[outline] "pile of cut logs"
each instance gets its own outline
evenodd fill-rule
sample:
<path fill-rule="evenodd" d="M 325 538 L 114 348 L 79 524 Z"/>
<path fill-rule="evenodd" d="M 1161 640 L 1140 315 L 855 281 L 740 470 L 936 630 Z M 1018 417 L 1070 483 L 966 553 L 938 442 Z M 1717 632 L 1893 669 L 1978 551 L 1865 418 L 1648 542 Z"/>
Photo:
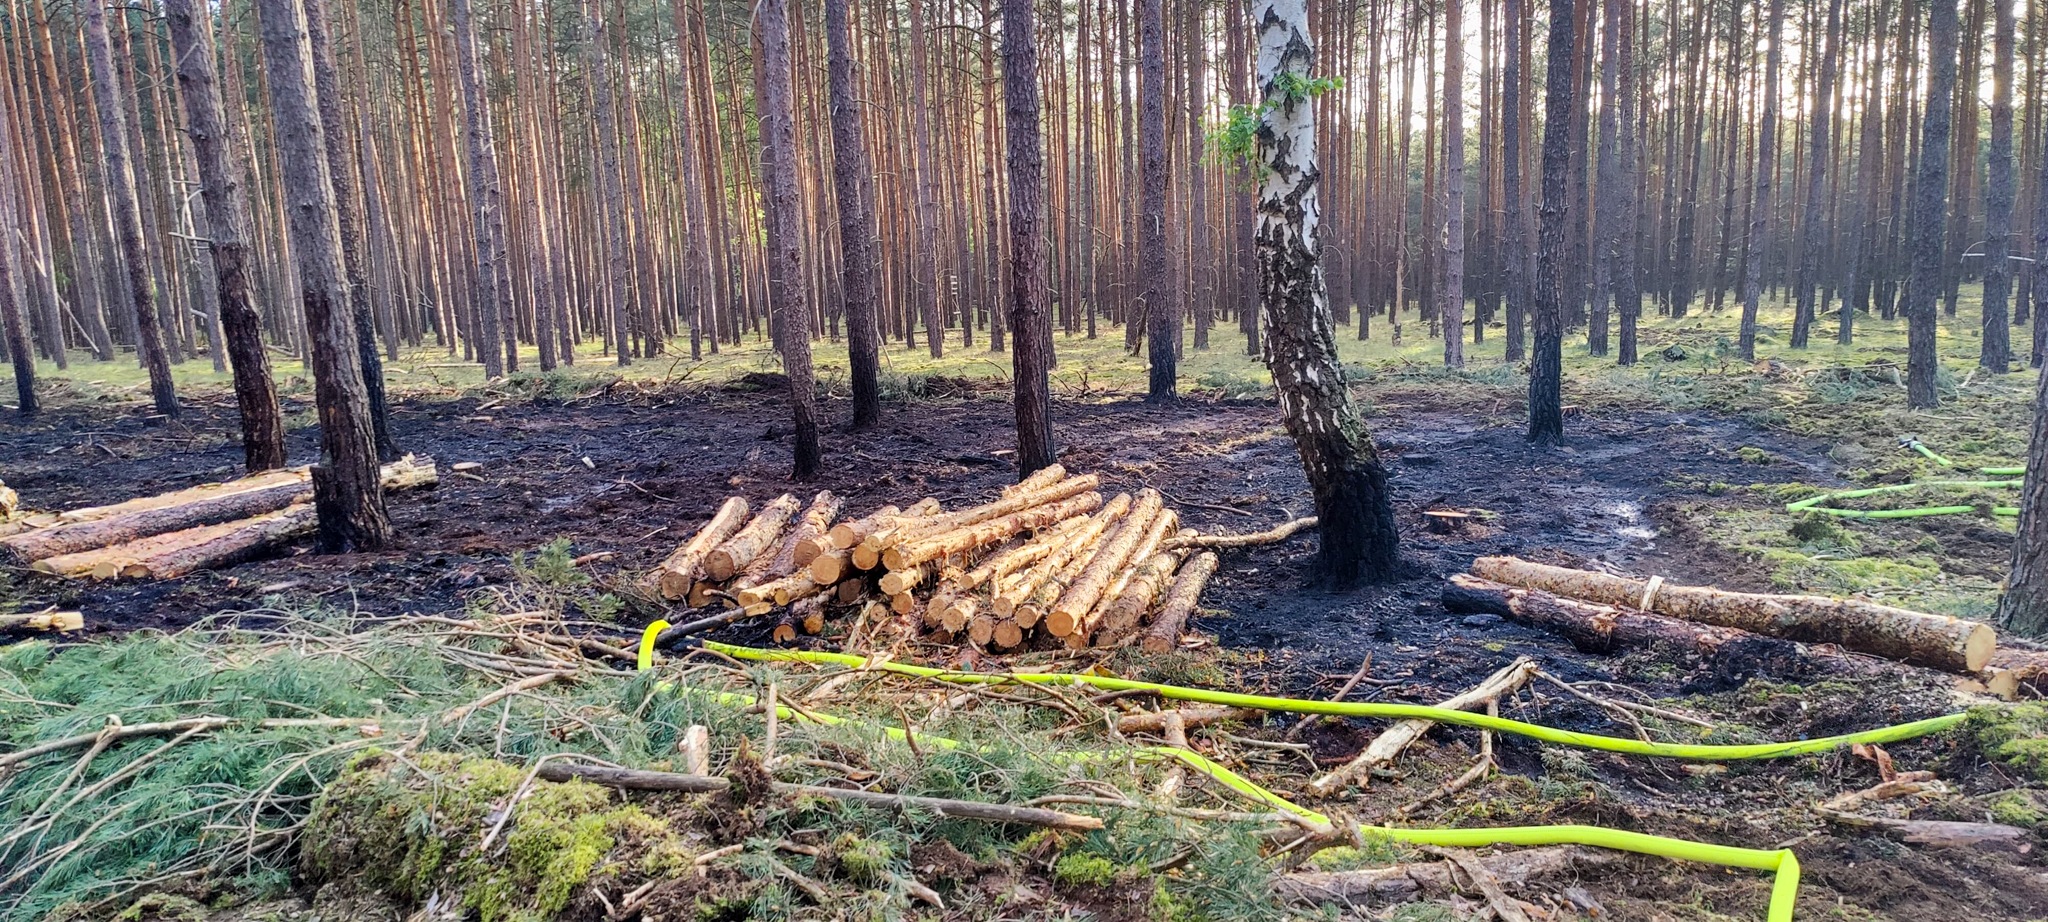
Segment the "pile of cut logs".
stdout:
<path fill-rule="evenodd" d="M 1746 593 L 1542 564 L 1511 557 L 1485 557 L 1475 560 L 1468 574 L 1453 575 L 1441 594 L 1445 609 L 1454 613 L 1485 613 L 1558 633 L 1586 652 L 1605 653 L 1630 648 L 1657 648 L 1705 655 L 1747 647 L 1761 657 L 1796 651 L 1795 644 L 1827 644 L 1846 651 L 1957 674 L 1964 689 L 2006 698 L 2037 697 L 2048 688 L 2048 652 L 1999 647 L 1994 629 L 1982 622 L 1912 611 L 1868 601 L 1799 595 Z"/>
<path fill-rule="evenodd" d="M 209 484 L 105 506 L 23 516 L 0 524 L 0 561 L 65 578 L 120 579 L 169 579 L 254 558 L 280 544 L 310 534 L 316 527 L 310 467 L 266 471 L 224 483 Z M 383 488 L 388 491 L 430 486 L 439 481 L 433 459 L 408 456 L 381 468 Z"/>
<path fill-rule="evenodd" d="M 1038 647 L 1098 648 L 1140 643 L 1149 652 L 1172 650 L 1218 560 L 1212 552 L 1191 553 L 1201 542 L 1152 489 L 1103 499 L 1098 475 L 1071 475 L 1055 464 L 1006 489 L 992 502 L 949 512 L 930 497 L 903 508 L 889 505 L 859 518 L 841 518 L 841 500 L 821 491 L 808 506 L 787 493 L 752 514 L 744 498 L 730 497 L 702 529 L 645 576 L 647 592 L 697 608 L 730 606 L 733 620 L 783 610 L 775 632 L 778 640 L 822 630 L 828 606 L 857 607 L 863 622 L 874 623 L 890 613 L 929 635 L 1001 651 Z"/>

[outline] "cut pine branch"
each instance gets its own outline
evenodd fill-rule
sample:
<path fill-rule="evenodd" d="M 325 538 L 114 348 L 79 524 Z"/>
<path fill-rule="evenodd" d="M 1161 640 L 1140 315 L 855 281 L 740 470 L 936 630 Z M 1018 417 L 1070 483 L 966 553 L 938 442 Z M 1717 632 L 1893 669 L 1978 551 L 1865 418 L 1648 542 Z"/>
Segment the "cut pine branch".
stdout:
<path fill-rule="evenodd" d="M 1167 544 L 1167 548 L 1209 548 L 1216 549 L 1237 548 L 1272 544 L 1281 542 L 1304 530 L 1318 527 L 1318 517 L 1311 516 L 1292 520 L 1267 531 L 1242 535 L 1197 535 L 1174 538 Z"/>
<path fill-rule="evenodd" d="M 1635 607 L 1688 621 L 1739 629 L 1805 643 L 1833 643 L 1849 650 L 1966 674 L 1976 674 L 1985 667 L 1996 647 L 1995 632 L 1983 623 L 1920 613 L 1862 601 L 1806 596 L 1753 594 L 1677 585 L 1535 563 L 1511 557 L 1484 557 L 1475 561 L 1470 571 L 1481 578 L 1603 604 Z"/>
<path fill-rule="evenodd" d="M 646 578 L 647 585 L 666 599 L 673 601 L 688 598 L 706 556 L 741 528 L 749 513 L 748 503 L 743 497 L 731 497 L 725 501 L 711 519 L 698 533 L 663 560 Z"/>

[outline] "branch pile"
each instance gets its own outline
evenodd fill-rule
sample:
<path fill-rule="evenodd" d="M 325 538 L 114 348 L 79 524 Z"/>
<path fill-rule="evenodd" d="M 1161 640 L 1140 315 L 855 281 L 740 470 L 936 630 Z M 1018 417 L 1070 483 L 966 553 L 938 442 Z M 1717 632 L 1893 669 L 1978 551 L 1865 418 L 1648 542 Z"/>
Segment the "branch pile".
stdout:
<path fill-rule="evenodd" d="M 777 639 L 821 632 L 830 608 L 855 608 L 866 625 L 891 620 L 944 641 L 969 643 L 996 650 L 1114 647 L 1138 642 L 1154 653 L 1174 648 L 1218 559 L 1190 545 L 1195 532 L 1181 529 L 1178 515 L 1154 489 L 1103 499 L 1099 475 L 1071 475 L 1055 464 L 1010 487 L 990 502 L 949 512 L 931 497 L 901 508 L 890 504 L 861 517 L 842 517 L 842 502 L 827 490 L 807 504 L 787 493 L 754 512 L 743 497 L 729 497 L 707 524 L 642 579 L 647 593 L 696 608 L 721 605 L 738 610 L 719 621 L 759 616 L 780 610 Z"/>
<path fill-rule="evenodd" d="M 191 572 L 240 563 L 313 531 L 316 525 L 310 467 L 264 472 L 221 484 L 209 484 L 115 504 L 22 518 L 15 531 L 0 538 L 0 561 L 61 577 L 104 579 L 171 579 Z M 382 485 L 388 491 L 431 486 L 439 481 L 433 459 L 410 456 L 382 467 Z"/>

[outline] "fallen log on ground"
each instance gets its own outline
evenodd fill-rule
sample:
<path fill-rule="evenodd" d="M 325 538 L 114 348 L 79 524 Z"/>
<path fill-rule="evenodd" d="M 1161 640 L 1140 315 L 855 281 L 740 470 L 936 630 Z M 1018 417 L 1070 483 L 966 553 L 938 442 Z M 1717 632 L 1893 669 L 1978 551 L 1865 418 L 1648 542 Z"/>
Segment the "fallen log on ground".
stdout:
<path fill-rule="evenodd" d="M 1158 491 L 1147 489 L 1140 493 L 1131 513 L 1113 536 L 1105 539 L 1072 584 L 1058 598 L 1046 614 L 1047 628 L 1054 634 L 1064 636 L 1076 630 L 1144 540 L 1156 519 L 1163 514 L 1163 497 Z"/>
<path fill-rule="evenodd" d="M 1641 612 L 1635 609 L 1581 601 L 1538 590 L 1494 582 L 1463 574 L 1454 574 L 1442 591 L 1441 601 L 1446 611 L 1458 614 L 1493 614 L 1524 625 L 1546 629 L 1567 638 L 1579 651 L 1605 655 L 1624 649 L 1648 649 L 1713 656 L 1735 648 L 1748 655 L 1777 660 L 1800 655 L 1795 643 L 1734 628 L 1714 626 Z"/>
<path fill-rule="evenodd" d="M 0 615 L 0 637 L 18 637 L 51 632 L 68 632 L 80 630 L 85 626 L 82 614 L 77 611 L 45 611 L 31 614 L 10 614 Z"/>
<path fill-rule="evenodd" d="M 1418 739 L 1435 724 L 1432 720 L 1410 719 L 1397 722 L 1374 738 L 1360 754 L 1343 766 L 1310 782 L 1309 790 L 1318 796 L 1329 796 L 1343 789 L 1351 780 L 1372 769 L 1388 767 L 1410 743 Z M 1439 707 L 1457 710 L 1475 710 L 1514 692 L 1526 684 L 1537 668 L 1535 660 L 1524 657 L 1518 659 L 1490 676 L 1472 689 L 1442 702 Z"/>
<path fill-rule="evenodd" d="M 31 565 L 34 570 L 66 578 L 89 577 L 96 580 L 123 579 L 171 579 L 199 570 L 231 566 L 254 558 L 276 545 L 313 533 L 318 519 L 312 503 L 301 503 L 288 508 L 245 519 L 168 533 L 113 546 L 43 559 Z"/>
<path fill-rule="evenodd" d="M 1264 718 L 1265 712 L 1256 709 L 1221 706 L 1186 706 L 1179 709 L 1122 715 L 1117 720 L 1117 731 L 1124 734 L 1151 733 L 1164 733 L 1172 720 L 1178 719 L 1183 729 L 1192 729 L 1230 721 L 1254 721 Z"/>
<path fill-rule="evenodd" d="M 1385 867 L 1325 872 L 1298 872 L 1277 876 L 1274 891 L 1282 900 L 1310 903 L 1340 903 L 1369 899 L 1404 901 L 1422 894 L 1449 894 L 1463 891 L 1463 884 L 1448 861 L 1430 861 L 1398 864 Z M 1586 871 L 1618 864 L 1623 857 L 1615 852 L 1578 846 L 1549 846 L 1508 851 L 1472 859 L 1501 884 L 1524 885 L 1542 878 L 1581 874 Z"/>
<path fill-rule="evenodd" d="M 265 471 L 224 482 L 203 484 L 165 493 L 140 497 L 108 505 L 80 508 L 59 513 L 45 512 L 25 516 L 19 523 L 29 529 L 46 528 L 179 505 L 216 497 L 293 482 L 310 482 L 310 469 L 307 465 L 293 468 Z"/>
<path fill-rule="evenodd" d="M 727 499 L 709 521 L 688 541 L 679 546 L 647 575 L 645 583 L 665 599 L 673 601 L 687 598 L 705 557 L 715 548 L 729 538 L 744 524 L 749 513 L 748 503 L 744 498 L 736 496 Z"/>
<path fill-rule="evenodd" d="M 213 491 L 186 501 L 97 516 L 80 521 L 61 523 L 0 538 L 0 559 L 22 566 L 48 558 L 109 547 L 178 531 L 250 518 L 311 500 L 314 491 L 309 478 L 280 476 L 271 478 L 279 482 L 247 489 Z M 431 485 L 439 480 L 433 460 L 408 457 L 382 466 L 381 479 L 384 490 L 393 491 Z"/>
<path fill-rule="evenodd" d="M 1976 677 L 1986 693 L 2008 700 L 2048 697 L 2048 652 L 2002 648 L 1994 652 L 1985 668 Z"/>
<path fill-rule="evenodd" d="M 1995 633 L 1988 625 L 1956 618 L 1930 615 L 1868 602 L 1808 596 L 1754 594 L 1667 584 L 1658 579 L 1646 580 L 1535 563 L 1511 557 L 1480 557 L 1470 571 L 1481 578 L 1602 604 L 1631 606 L 1677 618 L 1810 643 L 1833 643 L 1850 650 L 1971 675 L 1983 669 L 1996 647 Z"/>
<path fill-rule="evenodd" d="M 1264 532 L 1240 535 L 1208 535 L 1200 534 L 1172 539 L 1165 545 L 1168 549 L 1197 547 L 1214 549 L 1237 548 L 1279 543 L 1304 530 L 1317 527 L 1319 523 L 1318 517 L 1311 516 L 1289 521 Z"/>
<path fill-rule="evenodd" d="M 1103 828 L 1103 822 L 1095 817 L 1039 808 L 954 799 L 895 794 L 854 789 L 795 784 L 771 781 L 773 791 L 791 796 L 829 798 L 873 806 L 926 811 L 946 817 L 1084 831 Z M 729 778 L 554 762 L 547 762 L 538 767 L 537 778 L 553 782 L 580 781 L 626 790 L 695 793 L 714 793 L 731 787 Z"/>
<path fill-rule="evenodd" d="M 769 503 L 745 526 L 706 555 L 703 565 L 705 577 L 715 581 L 725 581 L 733 578 L 758 556 L 771 550 L 791 519 L 800 509 L 799 501 L 793 494 L 785 493 Z"/>
<path fill-rule="evenodd" d="M 1213 551 L 1205 551 L 1182 567 L 1152 624 L 1141 637 L 1140 646 L 1144 652 L 1158 654 L 1169 652 L 1177 648 L 1187 619 L 1193 611 L 1208 580 L 1217 568 L 1218 558 Z"/>
<path fill-rule="evenodd" d="M 1063 542 L 1033 566 L 1014 572 L 1010 577 L 998 581 L 992 594 L 992 607 L 999 616 L 1014 617 L 1019 606 L 1028 603 L 1047 581 L 1064 581 L 1063 576 L 1072 564 L 1084 564 L 1098 542 L 1118 524 L 1132 506 L 1131 495 L 1119 493 L 1098 511 L 1067 541 Z M 1020 622 L 1026 629 L 1036 624 L 1035 613 L 1029 623 Z"/>

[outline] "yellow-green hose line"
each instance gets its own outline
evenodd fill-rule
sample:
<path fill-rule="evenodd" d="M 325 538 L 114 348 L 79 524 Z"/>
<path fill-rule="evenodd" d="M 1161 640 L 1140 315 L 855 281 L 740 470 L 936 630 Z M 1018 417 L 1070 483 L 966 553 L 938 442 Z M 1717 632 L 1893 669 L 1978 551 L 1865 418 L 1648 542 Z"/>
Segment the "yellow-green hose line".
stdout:
<path fill-rule="evenodd" d="M 1015 682 L 1056 685 L 1084 685 L 1108 691 L 1137 690 L 1153 691 L 1165 698 L 1256 709 L 1367 718 L 1427 720 L 1507 733 L 1574 747 L 1639 755 L 1710 761 L 1762 759 L 1821 753 L 1849 744 L 1880 744 L 1927 735 L 1960 723 L 1967 716 L 1959 713 L 1855 733 L 1789 742 L 1753 744 L 1693 744 L 1653 742 L 1565 730 L 1481 714 L 1430 706 L 1371 702 L 1337 702 L 1254 695 L 1152 683 L 1112 677 L 1058 673 L 979 673 L 952 671 L 894 663 L 880 663 L 871 668 L 958 683 L 992 683 Z M 863 657 L 825 652 L 764 650 L 705 641 L 705 648 L 742 659 L 862 666 L 868 663 Z"/>
<path fill-rule="evenodd" d="M 1773 871 L 1774 881 L 1766 916 L 1767 922 L 1791 922 L 1801 876 L 1798 861 L 1789 849 L 1763 850 L 1703 843 L 1608 828 L 1580 825 L 1447 829 L 1386 827 L 1359 824 L 1360 835 L 1381 836 L 1418 845 L 1467 848 L 1494 845 L 1529 846 L 1575 844 L 1720 865 Z M 1327 816 L 1296 804 L 1194 751 L 1173 747 L 1141 747 L 1139 755 L 1179 761 L 1240 794 L 1322 826 L 1332 825 Z M 669 623 L 658 620 L 646 629 L 639 647 L 638 666 L 644 671 L 652 666 L 655 639 Z M 757 655 L 752 658 L 868 665 L 869 660 L 842 654 L 807 654 L 828 659 Z M 845 723 L 845 719 L 819 713 L 803 713 L 778 705 L 777 718 L 814 720 L 826 724 Z M 730 645 L 706 644 L 729 655 L 778 653 Z M 713 699 L 751 706 L 755 699 L 737 693 L 717 692 Z M 956 749 L 960 741 L 919 734 L 918 742 Z M 909 736 L 908 730 L 882 725 L 883 732 L 899 740 Z M 966 674 L 927 670 L 918 673 L 951 680 Z"/>

